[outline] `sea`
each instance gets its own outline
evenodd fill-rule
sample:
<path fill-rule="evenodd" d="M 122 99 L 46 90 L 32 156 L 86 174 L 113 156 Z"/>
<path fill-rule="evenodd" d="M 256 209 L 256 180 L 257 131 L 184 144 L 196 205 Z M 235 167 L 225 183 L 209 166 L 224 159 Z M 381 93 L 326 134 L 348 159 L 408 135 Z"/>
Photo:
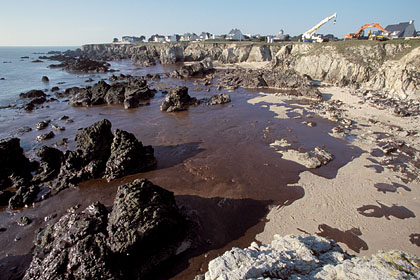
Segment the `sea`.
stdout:
<path fill-rule="evenodd" d="M 75 50 L 80 46 L 58 47 L 49 47 L 0 47 L 0 107 L 6 106 L 20 102 L 19 94 L 34 89 L 38 89 L 48 91 L 54 86 L 58 86 L 60 90 L 75 86 L 85 86 L 93 84 L 99 80 L 107 78 L 114 73 L 92 74 L 82 74 L 69 73 L 61 69 L 52 69 L 47 66 L 53 64 L 57 64 L 60 62 L 49 60 L 39 59 L 40 56 L 48 56 L 48 52 L 53 51 L 58 51 Z M 148 73 L 159 72 L 163 71 L 160 66 L 148 69 L 134 66 L 129 60 L 111 62 L 111 69 L 123 72 L 124 74 L 137 75 L 144 75 Z M 49 82 L 42 82 L 43 75 L 49 77 Z M 33 62 L 37 60 L 41 60 L 41 62 Z M 90 83 L 85 81 L 90 79 Z"/>

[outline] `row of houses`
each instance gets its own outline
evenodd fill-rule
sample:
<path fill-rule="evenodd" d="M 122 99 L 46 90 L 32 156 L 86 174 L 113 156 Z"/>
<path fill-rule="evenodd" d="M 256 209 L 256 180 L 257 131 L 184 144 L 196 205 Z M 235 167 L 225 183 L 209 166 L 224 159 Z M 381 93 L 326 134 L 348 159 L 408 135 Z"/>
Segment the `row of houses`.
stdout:
<path fill-rule="evenodd" d="M 186 42 L 199 41 L 223 39 L 230 40 L 237 40 L 239 41 L 247 39 L 238 28 L 234 28 L 226 35 L 218 35 L 212 34 L 208 32 L 202 32 L 199 36 L 195 33 L 186 33 L 182 35 L 177 34 L 171 35 L 162 35 L 156 34 L 151 36 L 148 40 L 150 42 Z M 138 37 L 132 36 L 123 36 L 121 41 L 116 38 L 114 38 L 113 42 L 116 43 L 129 44 L 133 44 L 145 41 L 146 38 L 143 36 Z"/>
<path fill-rule="evenodd" d="M 287 40 L 291 36 L 284 34 L 282 28 L 277 35 L 267 35 L 267 36 L 244 34 L 237 28 L 232 28 L 228 34 L 224 35 L 217 35 L 206 32 L 202 32 L 199 36 L 195 33 L 186 33 L 182 35 L 175 34 L 166 36 L 157 34 L 151 36 L 148 40 L 150 42 L 187 42 L 213 40 L 221 39 L 226 40 L 240 41 L 247 40 L 259 40 L 263 39 L 268 43 L 277 42 Z M 390 37 L 393 39 L 410 37 L 414 37 L 419 35 L 414 26 L 414 20 L 386 26 L 386 30 L 390 33 Z M 115 37 L 113 43 L 132 44 L 142 42 L 147 39 L 143 36 L 138 37 L 132 36 L 123 36 L 121 42 Z M 376 35 L 382 35 L 382 31 L 378 31 L 373 33 Z"/>

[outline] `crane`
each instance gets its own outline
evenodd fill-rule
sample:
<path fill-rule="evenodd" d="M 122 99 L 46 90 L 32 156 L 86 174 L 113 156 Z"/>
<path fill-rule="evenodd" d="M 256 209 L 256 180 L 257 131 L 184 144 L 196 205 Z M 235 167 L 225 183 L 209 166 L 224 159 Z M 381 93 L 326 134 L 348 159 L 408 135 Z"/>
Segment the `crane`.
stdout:
<path fill-rule="evenodd" d="M 359 28 L 359 30 L 355 33 L 349 33 L 344 36 L 344 39 L 358 39 L 361 35 L 364 29 L 369 28 L 375 28 L 375 27 L 379 29 L 385 33 L 388 34 L 390 33 L 379 25 L 381 24 L 375 22 L 375 23 L 366 24 Z"/>
<path fill-rule="evenodd" d="M 302 35 L 302 41 L 305 42 L 312 42 L 310 41 L 315 40 L 318 42 L 322 42 L 322 39 L 319 37 L 314 36 L 314 33 L 322 26 L 331 20 L 331 19 L 336 18 L 337 14 L 335 13 L 332 15 L 324 19 L 316 25 L 307 31 Z M 334 24 L 336 21 L 337 20 L 334 20 Z"/>

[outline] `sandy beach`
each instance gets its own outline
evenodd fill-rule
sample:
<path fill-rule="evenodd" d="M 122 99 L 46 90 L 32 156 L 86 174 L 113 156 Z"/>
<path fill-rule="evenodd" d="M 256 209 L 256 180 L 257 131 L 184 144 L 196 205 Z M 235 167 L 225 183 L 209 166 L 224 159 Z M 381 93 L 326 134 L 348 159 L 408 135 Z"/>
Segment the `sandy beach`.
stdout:
<path fill-rule="evenodd" d="M 321 89 L 326 103 L 341 101 L 340 112 L 342 118 L 350 120 L 354 123 L 345 138 L 364 152 L 339 169 L 335 178 L 325 178 L 316 174 L 310 169 L 301 173 L 299 182 L 290 186 L 302 187 L 305 193 L 304 197 L 285 207 L 273 207 L 267 217 L 268 221 L 263 232 L 257 235 L 257 240 L 266 243 L 272 242 L 274 234 L 284 235 L 294 233 L 303 233 L 316 234 L 335 239 L 348 253 L 362 256 L 374 254 L 379 250 L 399 249 L 418 255 L 420 254 L 420 202 L 420 183 L 418 179 L 408 181 L 403 171 L 412 168 L 416 173 L 416 161 L 418 165 L 420 143 L 418 135 L 409 135 L 408 131 L 418 131 L 419 123 L 418 117 L 397 117 L 388 109 L 381 110 L 364 103 L 360 97 L 351 93 L 350 89 L 331 87 L 326 87 Z M 282 106 L 287 100 L 284 96 L 262 94 L 248 102 L 266 108 L 275 113 L 277 118 L 286 118 L 298 113 L 305 115 L 316 114 L 308 105 L 300 105 L 292 109 Z M 383 164 L 392 158 L 396 159 L 401 155 L 399 150 L 386 155 L 377 153 L 378 144 L 386 141 L 402 144 L 410 148 L 412 162 L 402 161 L 398 163 Z M 279 156 L 287 149 L 287 140 L 283 146 Z M 345 136 L 331 133 L 332 136 L 339 138 Z M 297 158 L 286 158 L 300 162 Z M 328 113 L 322 112 L 328 117 Z"/>

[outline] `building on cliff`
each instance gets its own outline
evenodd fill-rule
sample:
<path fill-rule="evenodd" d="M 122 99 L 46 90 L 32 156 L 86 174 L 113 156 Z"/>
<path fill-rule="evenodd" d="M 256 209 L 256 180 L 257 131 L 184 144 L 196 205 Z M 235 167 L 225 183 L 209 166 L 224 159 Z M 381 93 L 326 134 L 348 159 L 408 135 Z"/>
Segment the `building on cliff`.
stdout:
<path fill-rule="evenodd" d="M 141 42 L 145 39 L 144 36 L 139 37 L 131 36 L 122 36 L 122 38 L 121 42 L 124 43 L 134 44 L 140 42 Z"/>
<path fill-rule="evenodd" d="M 409 22 L 404 22 L 397 24 L 389 25 L 384 29 L 390 32 L 390 37 L 394 39 L 401 38 L 409 37 L 413 37 L 416 36 L 416 30 L 414 24 L 414 20 L 410 20 Z"/>
<path fill-rule="evenodd" d="M 239 29 L 233 28 L 235 29 L 233 29 L 227 34 L 226 39 L 231 40 L 236 40 L 241 41 L 245 39 L 245 38 L 242 33 Z"/>

